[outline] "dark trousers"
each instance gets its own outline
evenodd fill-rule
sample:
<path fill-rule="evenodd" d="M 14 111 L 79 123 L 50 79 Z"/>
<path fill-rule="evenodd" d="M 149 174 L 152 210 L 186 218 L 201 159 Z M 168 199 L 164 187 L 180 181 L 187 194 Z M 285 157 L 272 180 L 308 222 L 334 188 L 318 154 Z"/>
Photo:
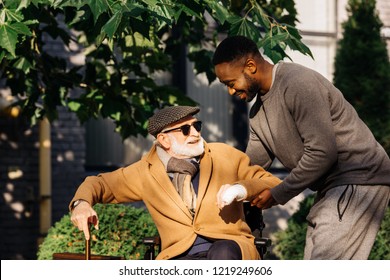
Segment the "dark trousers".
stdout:
<path fill-rule="evenodd" d="M 208 251 L 205 251 L 193 254 L 192 255 L 186 254 L 181 255 L 173 259 L 180 260 L 242 260 L 242 256 L 240 247 L 235 241 L 229 240 L 219 240 L 214 242 L 211 246 Z"/>

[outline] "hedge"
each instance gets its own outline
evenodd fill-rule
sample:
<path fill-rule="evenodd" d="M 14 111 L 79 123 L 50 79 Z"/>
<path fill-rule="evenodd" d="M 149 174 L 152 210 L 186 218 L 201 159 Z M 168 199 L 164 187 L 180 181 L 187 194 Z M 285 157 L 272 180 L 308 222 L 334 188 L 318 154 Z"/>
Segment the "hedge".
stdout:
<path fill-rule="evenodd" d="M 98 204 L 93 207 L 99 216 L 99 231 L 91 227 L 91 255 L 100 255 L 122 257 L 126 259 L 143 259 L 147 247 L 142 243 L 142 239 L 147 236 L 153 236 L 157 235 L 157 230 L 153 221 L 149 213 L 143 208 L 137 208 L 131 205 L 111 204 Z M 85 253 L 85 241 L 83 232 L 78 230 L 70 221 L 70 215 L 66 214 L 49 229 L 48 233 L 43 242 L 39 247 L 37 255 L 38 260 L 48 260 L 53 259 L 53 254 L 66 252 L 73 253 Z"/>

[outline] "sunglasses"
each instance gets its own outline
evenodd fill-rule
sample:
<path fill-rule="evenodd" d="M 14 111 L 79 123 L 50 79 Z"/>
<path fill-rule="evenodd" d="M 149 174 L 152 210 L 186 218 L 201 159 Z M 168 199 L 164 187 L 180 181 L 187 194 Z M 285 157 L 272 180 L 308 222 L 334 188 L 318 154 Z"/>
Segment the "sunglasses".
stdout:
<path fill-rule="evenodd" d="M 178 130 L 181 130 L 184 136 L 188 136 L 190 132 L 191 128 L 192 125 L 198 133 L 199 132 L 200 132 L 202 127 L 202 123 L 201 121 L 197 121 L 191 124 L 187 124 L 179 127 L 166 130 L 161 132 L 162 133 L 166 133 Z"/>

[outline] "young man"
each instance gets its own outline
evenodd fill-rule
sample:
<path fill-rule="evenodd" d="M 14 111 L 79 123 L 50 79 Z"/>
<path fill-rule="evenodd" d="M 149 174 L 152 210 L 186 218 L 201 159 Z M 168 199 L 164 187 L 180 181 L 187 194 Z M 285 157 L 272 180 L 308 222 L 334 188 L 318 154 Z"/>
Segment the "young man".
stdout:
<path fill-rule="evenodd" d="M 304 259 L 367 259 L 389 202 L 390 192 L 390 161 L 388 156 L 353 108 L 344 98 L 341 92 L 317 72 L 296 64 L 282 62 L 272 65 L 263 58 L 254 41 L 242 36 L 235 36 L 224 39 L 216 49 L 213 59 L 216 74 L 220 81 L 227 86 L 230 95 L 234 95 L 248 102 L 256 99 L 249 113 L 250 123 L 250 137 L 246 152 L 254 164 L 258 164 L 268 169 L 275 157 L 290 171 L 289 175 L 275 188 L 264 190 L 253 202 L 259 207 L 265 209 L 277 204 L 284 204 L 307 188 L 317 192 L 317 199 L 307 218 L 309 223 Z"/>
<path fill-rule="evenodd" d="M 199 107 L 183 106 L 174 106 L 161 109 L 149 120 L 148 131 L 156 140 L 149 153 L 136 163 L 112 172 L 88 177 L 79 187 L 70 204 L 72 222 L 89 238 L 88 229 L 88 218 L 96 217 L 96 228 L 98 228 L 98 217 L 92 206 L 97 203 L 119 203 L 140 201 L 144 202 L 157 226 L 161 238 L 162 250 L 156 259 L 258 259 L 259 255 L 254 244 L 254 239 L 248 226 L 245 222 L 242 201 L 246 199 L 250 200 L 266 188 L 270 188 L 280 183 L 279 179 L 258 166 L 251 166 L 249 158 L 241 151 L 222 143 L 206 143 L 201 136 L 201 122 L 193 116 L 199 112 Z"/>

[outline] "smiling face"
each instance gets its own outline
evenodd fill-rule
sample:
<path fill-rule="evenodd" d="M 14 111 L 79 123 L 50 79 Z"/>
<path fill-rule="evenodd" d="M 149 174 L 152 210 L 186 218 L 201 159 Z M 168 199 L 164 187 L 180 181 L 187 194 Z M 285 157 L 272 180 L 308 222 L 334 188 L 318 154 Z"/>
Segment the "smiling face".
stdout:
<path fill-rule="evenodd" d="M 256 79 L 254 74 L 257 71 L 253 71 L 255 65 L 253 65 L 253 60 L 242 59 L 232 62 L 228 62 L 217 64 L 215 67 L 215 72 L 221 83 L 225 84 L 228 89 L 228 93 L 233 96 L 238 96 L 239 98 L 248 102 L 252 101 L 261 90 L 260 83 Z"/>
<path fill-rule="evenodd" d="M 204 153 L 204 149 L 203 140 L 200 131 L 195 130 L 194 123 L 198 121 L 195 117 L 191 116 L 164 128 L 166 129 L 162 130 L 168 132 L 162 132 L 157 135 L 157 139 L 163 148 L 172 156 L 179 158 L 190 158 L 198 156 Z M 186 125 L 190 125 L 190 127 L 188 135 L 184 135 L 183 131 L 179 128 Z"/>

